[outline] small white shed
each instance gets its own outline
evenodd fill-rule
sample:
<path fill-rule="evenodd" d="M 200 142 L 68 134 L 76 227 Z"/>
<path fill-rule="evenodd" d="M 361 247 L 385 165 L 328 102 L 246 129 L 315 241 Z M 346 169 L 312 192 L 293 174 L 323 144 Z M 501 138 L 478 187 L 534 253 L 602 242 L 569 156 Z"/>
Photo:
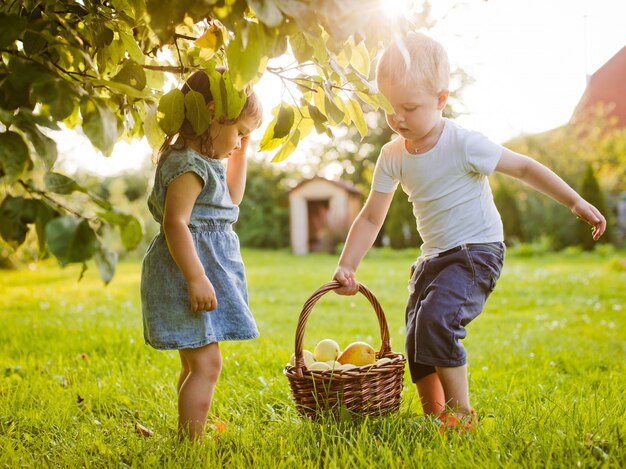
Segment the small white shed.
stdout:
<path fill-rule="evenodd" d="M 337 243 L 344 241 L 351 224 L 361 208 L 362 202 L 362 194 L 351 184 L 344 181 L 327 179 L 320 177 L 314 177 L 299 184 L 289 192 L 291 249 L 294 254 L 305 254 L 311 252 L 333 251 Z"/>

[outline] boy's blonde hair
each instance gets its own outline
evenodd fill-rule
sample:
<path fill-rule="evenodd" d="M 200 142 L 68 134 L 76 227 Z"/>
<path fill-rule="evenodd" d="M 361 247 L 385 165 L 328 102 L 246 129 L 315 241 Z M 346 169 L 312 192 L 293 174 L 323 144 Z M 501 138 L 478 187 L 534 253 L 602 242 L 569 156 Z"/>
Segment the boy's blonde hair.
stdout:
<path fill-rule="evenodd" d="M 450 68 L 447 54 L 442 45 L 427 35 L 416 32 L 409 32 L 403 37 L 399 37 L 383 52 L 377 67 L 377 83 L 383 81 L 390 84 L 404 86 L 413 86 L 418 87 L 435 96 L 444 91 L 449 89 L 449 82 Z"/>

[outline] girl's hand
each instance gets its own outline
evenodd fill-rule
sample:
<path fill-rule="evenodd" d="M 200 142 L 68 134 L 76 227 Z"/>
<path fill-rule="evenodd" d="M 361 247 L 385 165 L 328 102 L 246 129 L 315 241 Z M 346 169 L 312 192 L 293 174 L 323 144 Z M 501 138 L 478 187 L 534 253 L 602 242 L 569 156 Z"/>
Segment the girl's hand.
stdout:
<path fill-rule="evenodd" d="M 355 277 L 355 272 L 351 270 L 341 266 L 339 266 L 334 274 L 333 279 L 336 280 L 343 285 L 342 287 L 335 289 L 335 293 L 342 295 L 355 295 L 359 290 L 359 286 L 357 281 Z"/>
<path fill-rule="evenodd" d="M 246 135 L 241 137 L 239 148 L 237 148 L 233 151 L 231 156 L 238 157 L 245 157 L 246 152 L 249 141 L 249 135 Z"/>
<path fill-rule="evenodd" d="M 590 204 L 582 198 L 580 198 L 571 209 L 572 213 L 579 218 L 586 222 L 593 227 L 592 235 L 594 240 L 598 240 L 602 235 L 606 228 L 606 220 L 597 208 Z"/>
<path fill-rule="evenodd" d="M 218 304 L 214 288 L 207 276 L 203 274 L 196 277 L 188 281 L 188 291 L 192 310 L 197 312 L 202 311 L 211 311 L 217 308 Z"/>

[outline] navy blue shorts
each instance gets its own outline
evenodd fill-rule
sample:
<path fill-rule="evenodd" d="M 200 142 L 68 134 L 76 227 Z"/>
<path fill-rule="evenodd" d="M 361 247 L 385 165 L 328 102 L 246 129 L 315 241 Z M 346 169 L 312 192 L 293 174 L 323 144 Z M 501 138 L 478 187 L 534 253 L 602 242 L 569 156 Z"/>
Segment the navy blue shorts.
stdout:
<path fill-rule="evenodd" d="M 464 244 L 412 265 L 409 286 L 410 294 L 406 309 L 406 354 L 413 383 L 436 371 L 435 367 L 456 367 L 466 364 L 466 352 L 461 342 L 466 336 L 465 326 L 480 314 L 488 297 L 494 289 L 502 269 L 506 245 L 500 242 L 477 244 Z"/>

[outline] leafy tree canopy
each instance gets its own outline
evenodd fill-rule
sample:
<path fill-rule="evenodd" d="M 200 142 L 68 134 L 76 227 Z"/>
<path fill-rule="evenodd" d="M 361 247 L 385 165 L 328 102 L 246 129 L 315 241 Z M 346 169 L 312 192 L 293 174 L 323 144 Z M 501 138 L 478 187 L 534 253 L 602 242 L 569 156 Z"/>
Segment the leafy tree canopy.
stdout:
<path fill-rule="evenodd" d="M 267 124 L 261 143 L 261 151 L 276 150 L 276 162 L 292 154 L 299 141 L 313 131 L 332 135 L 332 128 L 341 123 L 354 125 L 363 137 L 367 131 L 362 106 L 390 109 L 388 103 L 374 90 L 369 66 L 380 45 L 389 42 L 391 32 L 411 26 L 412 19 L 396 25 L 381 25 L 384 3 L 377 0 L 91 0 L 7 0 L 0 3 L 0 171 L 0 235 L 11 248 L 20 247 L 32 225 L 36 229 L 41 257 L 51 253 L 64 265 L 95 260 L 105 283 L 113 277 L 117 254 L 106 247 L 102 234 L 116 227 L 126 249 L 132 249 L 143 239 L 141 222 L 54 169 L 58 150 L 49 130 L 80 127 L 96 149 L 109 156 L 117 140 L 146 137 L 152 146 L 159 147 L 165 134 L 176 133 L 185 114 L 199 133 L 207 127 L 211 118 L 237 115 L 241 107 L 244 88 L 269 71 L 296 85 L 302 94 L 283 101 L 273 111 L 273 120 Z M 216 102 L 216 116 L 209 116 L 198 107 L 197 96 L 191 94 L 184 98 L 176 89 L 165 94 L 163 89 L 177 86 L 190 72 L 203 68 L 209 75 Z M 273 67 L 267 61 L 290 53 L 295 59 L 292 65 Z M 216 72 L 225 66 L 227 73 Z"/>

